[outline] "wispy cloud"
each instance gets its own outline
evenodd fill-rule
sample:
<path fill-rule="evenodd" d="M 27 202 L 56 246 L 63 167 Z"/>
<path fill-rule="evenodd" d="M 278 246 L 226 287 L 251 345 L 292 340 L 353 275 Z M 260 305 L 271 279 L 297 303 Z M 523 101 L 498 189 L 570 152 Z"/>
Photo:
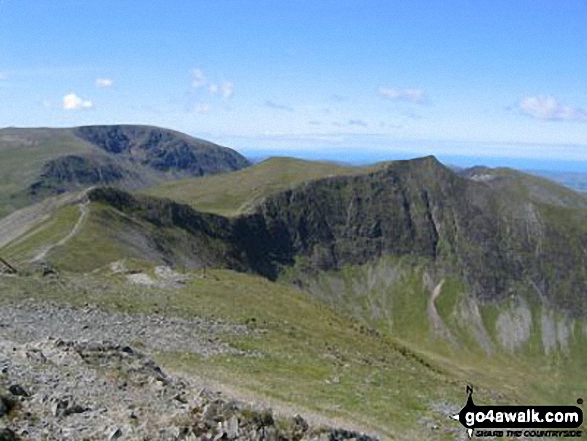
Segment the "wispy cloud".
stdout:
<path fill-rule="evenodd" d="M 201 69 L 197 68 L 196 68 L 192 70 L 192 86 L 196 88 L 200 88 L 206 85 L 207 81 L 206 75 L 205 74 Z"/>
<path fill-rule="evenodd" d="M 220 92 L 224 98 L 228 99 L 229 98 L 234 94 L 234 84 L 231 82 L 223 82 L 220 86 L 219 88 Z"/>
<path fill-rule="evenodd" d="M 286 111 L 293 112 L 294 109 L 290 106 L 289 106 L 282 104 L 276 103 L 270 100 L 268 100 L 263 104 L 267 107 L 278 110 L 282 110 Z"/>
<path fill-rule="evenodd" d="M 9 75 L 5 72 L 0 71 L 0 81 L 2 81 L 8 79 Z"/>
<path fill-rule="evenodd" d="M 211 106 L 207 103 L 200 103 L 202 104 L 198 104 L 195 108 L 196 113 L 201 114 L 208 114 L 210 110 Z"/>
<path fill-rule="evenodd" d="M 587 111 L 578 107 L 574 107 L 562 104 L 555 96 L 530 96 L 522 99 L 519 104 L 520 110 L 525 114 L 533 118 L 545 121 L 574 121 L 587 122 Z"/>
<path fill-rule="evenodd" d="M 74 110 L 90 109 L 94 106 L 91 100 L 84 99 L 72 92 L 64 96 L 62 100 L 63 104 L 63 109 L 68 110 Z"/>
<path fill-rule="evenodd" d="M 113 79 L 109 78 L 99 78 L 95 80 L 95 86 L 99 88 L 107 88 L 111 87 L 114 83 Z"/>
<path fill-rule="evenodd" d="M 211 84 L 208 89 L 210 94 L 213 95 L 217 94 L 218 92 L 218 85 L 216 84 Z"/>
<path fill-rule="evenodd" d="M 367 127 L 368 125 L 365 121 L 358 119 L 352 119 L 348 121 L 348 125 L 350 126 L 354 126 Z"/>
<path fill-rule="evenodd" d="M 317 126 L 323 124 L 319 121 L 315 120 L 310 120 L 312 121 L 308 121 L 308 124 L 315 126 Z"/>
<path fill-rule="evenodd" d="M 423 91 L 419 89 L 407 88 L 398 88 L 380 87 L 378 91 L 379 95 L 387 99 L 394 100 L 398 100 L 409 101 L 418 104 L 422 104 L 424 99 L 424 95 Z"/>

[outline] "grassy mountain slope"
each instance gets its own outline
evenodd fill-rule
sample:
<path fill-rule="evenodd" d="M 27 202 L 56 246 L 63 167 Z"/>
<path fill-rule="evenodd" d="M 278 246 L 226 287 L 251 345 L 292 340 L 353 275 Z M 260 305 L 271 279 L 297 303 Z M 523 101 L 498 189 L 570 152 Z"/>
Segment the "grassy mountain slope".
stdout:
<path fill-rule="evenodd" d="M 5 215 L 27 204 L 28 200 L 24 191 L 37 180 L 45 163 L 62 155 L 86 154 L 91 151 L 91 145 L 77 137 L 69 129 L 27 129 L 9 128 L 0 130 L 0 218 Z"/>
<path fill-rule="evenodd" d="M 473 167 L 469 169 L 461 170 L 459 174 L 469 179 L 478 181 L 482 181 L 493 187 L 507 192 L 510 198 L 519 199 L 530 199 L 532 202 L 567 207 L 587 208 L 587 195 L 574 191 L 564 186 L 544 177 L 537 176 L 508 168 Z"/>
<path fill-rule="evenodd" d="M 0 130 L 0 218 L 17 209 L 44 198 L 67 191 L 76 190 L 95 185 L 116 185 L 123 188 L 132 189 L 153 185 L 165 180 L 193 176 L 199 176 L 236 170 L 248 166 L 249 162 L 235 151 L 173 131 L 147 126 L 93 126 L 59 129 L 10 128 Z"/>
<path fill-rule="evenodd" d="M 463 432 L 456 422 L 446 424 L 447 416 L 437 409 L 450 402 L 456 407 L 463 404 L 463 386 L 467 380 L 426 362 L 416 353 L 392 340 L 378 336 L 354 321 L 340 316 L 334 311 L 296 290 L 258 277 L 221 270 L 211 270 L 203 277 L 197 273 L 188 274 L 192 277 L 184 286 L 176 289 L 165 289 L 131 285 L 123 275 L 103 273 L 78 276 L 63 274 L 52 282 L 45 279 L 32 277 L 0 278 L 2 303 L 22 301 L 25 297 L 82 307 L 88 302 L 110 311 L 155 314 L 177 317 L 208 317 L 230 323 L 245 324 L 257 331 L 247 336 L 231 337 L 229 342 L 239 349 L 256 352 L 257 356 L 224 355 L 205 358 L 185 353 L 161 353 L 158 358 L 166 368 L 192 373 L 264 401 L 281 403 L 304 413 L 311 412 L 341 419 L 345 424 L 380 433 L 384 439 L 454 439 L 454 434 Z M 517 393 L 501 394 L 499 387 L 494 391 L 480 383 L 477 390 L 479 400 L 486 402 L 503 402 L 520 399 L 523 395 Z M 429 418 L 444 430 L 434 433 L 422 423 L 421 418 Z"/>
<path fill-rule="evenodd" d="M 146 194 L 159 197 L 166 197 L 191 206 L 200 211 L 214 213 L 226 216 L 232 216 L 253 211 L 256 206 L 268 196 L 308 181 L 332 176 L 354 174 L 368 172 L 369 168 L 363 168 L 339 165 L 331 162 L 319 162 L 283 157 L 274 157 L 235 173 L 204 177 L 203 179 L 188 179 L 170 182 L 145 190 Z"/>
<path fill-rule="evenodd" d="M 422 282 L 423 267 L 407 262 L 382 262 L 362 268 L 347 268 L 335 273 L 322 273 L 321 283 L 330 287 L 334 296 L 355 295 L 351 302 L 332 301 L 334 308 L 288 285 L 272 282 L 260 277 L 226 270 L 198 270 L 186 273 L 190 280 L 178 288 L 152 287 L 128 283 L 126 276 L 138 272 L 157 279 L 151 264 L 130 258 L 121 250 L 97 249 L 106 259 L 93 262 L 100 265 L 110 259 L 124 259 L 128 273 L 114 272 L 109 264 L 102 265 L 99 270 L 84 274 L 63 272 L 58 277 L 20 276 L 0 279 L 1 302 L 19 302 L 27 298 L 83 306 L 89 302 L 107 310 L 185 317 L 201 316 L 246 325 L 259 330 L 258 334 L 230 338 L 229 342 L 240 349 L 257 353 L 257 357 L 227 355 L 205 358 L 185 353 L 160 353 L 159 360 L 168 368 L 192 373 L 262 400 L 284 404 L 305 413 L 309 410 L 380 434 L 386 439 L 452 439 L 463 430 L 455 423 L 449 423 L 445 409 L 458 410 L 464 403 L 464 384 L 474 384 L 479 403 L 572 403 L 587 386 L 577 354 L 583 354 L 587 336 L 581 333 L 581 321 L 574 322 L 575 334 L 568 340 L 570 355 L 556 348 L 547 358 L 518 350 L 511 352 L 496 345 L 492 354 L 485 353 L 465 338 L 471 327 L 453 322 L 453 305 L 461 294 L 458 281 L 448 281 L 437 303 L 441 317 L 458 337 L 460 346 L 454 347 L 434 334 L 426 313 L 426 304 L 429 294 Z M 78 257 L 68 260 L 64 249 L 53 251 L 54 262 L 61 269 L 78 262 L 80 257 L 94 258 L 86 243 L 76 243 L 72 240 L 65 246 Z M 390 309 L 379 311 L 391 317 L 391 328 L 364 317 L 356 318 L 344 308 L 352 305 L 372 313 L 376 302 Z M 72 205 L 55 221 L 50 241 L 66 234 L 78 216 Z M 488 329 L 495 321 L 491 307 L 482 306 L 481 316 Z M 505 307 L 494 315 L 506 314 L 509 308 Z M 538 327 L 530 338 L 540 338 Z M 431 431 L 430 425 L 440 427 L 441 431 Z M 87 222 L 86 228 L 100 228 Z M 377 284 L 387 284 L 387 291 Z"/>
<path fill-rule="evenodd" d="M 507 189 L 460 177 L 432 158 L 422 159 L 397 162 L 371 173 L 320 179 L 267 197 L 254 212 L 229 219 L 221 216 L 196 212 L 188 206 L 147 197 L 134 197 L 117 190 L 95 190 L 89 193 L 92 201 L 109 205 L 134 219 L 162 228 L 174 228 L 193 236 L 207 237 L 224 266 L 239 270 L 250 270 L 275 280 L 285 269 L 295 265 L 307 272 L 339 269 L 346 265 L 361 265 L 385 256 L 396 257 L 408 256 L 423 260 L 436 272 L 456 275 L 465 281 L 475 297 L 487 302 L 497 302 L 521 293 L 534 296 L 543 302 L 580 317 L 587 316 L 584 286 L 587 279 L 587 210 L 537 202 Z"/>
<path fill-rule="evenodd" d="M 587 386 L 584 370 L 587 329 L 579 287 L 584 285 L 585 210 L 579 207 L 533 199 L 515 187 L 457 176 L 430 157 L 412 161 L 400 161 L 369 173 L 316 180 L 267 196 L 252 212 L 232 218 L 199 212 L 168 200 L 134 196 L 114 188 L 89 191 L 86 215 L 80 224 L 82 200 L 57 208 L 52 217 L 0 249 L 0 255 L 22 268 L 49 244 L 62 243 L 49 249 L 45 258 L 64 273 L 56 279 L 25 276 L 0 279 L 5 302 L 31 296 L 83 305 L 87 301 L 123 311 L 214 317 L 263 328 L 261 335 L 235 338 L 232 343 L 243 349 L 260 352 L 262 357 L 221 356 L 206 360 L 189 354 L 160 354 L 164 363 L 252 393 L 374 428 L 386 437 L 402 439 L 454 439 L 455 432 L 432 433 L 421 424 L 427 417 L 446 429 L 446 415 L 437 409 L 463 405 L 463 384 L 475 384 L 480 402 L 572 404 Z M 126 273 L 114 272 L 112 264 L 123 261 L 130 270 L 156 279 L 154 263 L 189 269 L 190 281 L 177 289 L 129 285 Z M 275 276 L 277 283 L 255 275 L 234 272 L 229 269 Z"/>

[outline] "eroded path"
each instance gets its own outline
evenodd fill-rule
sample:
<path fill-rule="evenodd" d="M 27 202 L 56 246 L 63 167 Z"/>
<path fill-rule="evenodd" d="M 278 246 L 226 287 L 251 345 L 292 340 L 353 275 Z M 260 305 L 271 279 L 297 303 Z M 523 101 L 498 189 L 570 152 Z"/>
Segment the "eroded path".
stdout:
<path fill-rule="evenodd" d="M 62 246 L 70 240 L 76 235 L 77 235 L 84 221 L 87 216 L 89 211 L 88 206 L 90 201 L 85 201 L 78 204 L 80 215 L 76 223 L 71 230 L 67 235 L 57 242 L 46 247 L 41 251 L 35 255 L 31 262 L 38 262 L 44 260 L 47 254 L 52 250 L 57 247 Z"/>
<path fill-rule="evenodd" d="M 199 318 L 185 319 L 143 314 L 108 313 L 92 307 L 77 309 L 46 304 L 0 305 L 0 412 L 9 413 L 4 431 L 9 430 L 20 440 L 118 440 L 141 441 L 146 439 L 175 440 L 225 439 L 247 441 L 260 441 L 264 439 L 297 439 L 301 441 L 350 440 L 377 441 L 376 439 L 351 430 L 335 429 L 291 413 L 286 415 L 259 404 L 234 399 L 234 394 L 212 392 L 204 388 L 201 379 L 167 371 L 148 357 L 151 351 L 188 352 L 205 356 L 233 355 L 242 356 L 259 356 L 238 351 L 220 340 L 220 335 L 256 332 L 243 325 L 234 325 Z M 144 343 L 137 349 L 137 340 Z"/>
<path fill-rule="evenodd" d="M 427 308 L 427 313 L 435 336 L 442 338 L 456 345 L 457 341 L 443 321 L 436 307 L 436 301 L 441 294 L 443 284 L 444 286 L 445 279 L 443 279 L 431 290 Z"/>

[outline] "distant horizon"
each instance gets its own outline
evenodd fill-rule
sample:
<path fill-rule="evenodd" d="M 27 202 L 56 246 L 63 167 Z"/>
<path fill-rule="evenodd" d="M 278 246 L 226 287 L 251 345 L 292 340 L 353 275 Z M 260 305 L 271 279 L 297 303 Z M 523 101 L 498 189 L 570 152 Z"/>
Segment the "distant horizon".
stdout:
<path fill-rule="evenodd" d="M 533 143 L 504 143 L 452 141 L 440 140 L 396 139 L 374 135 L 359 136 L 315 135 L 293 136 L 267 136 L 255 138 L 257 146 L 253 144 L 249 137 L 215 136 L 211 133 L 185 132 L 178 128 L 161 126 L 153 122 L 144 122 L 136 123 L 128 122 L 96 123 L 88 125 L 135 125 L 157 127 L 178 132 L 236 150 L 247 158 L 292 157 L 302 159 L 331 161 L 359 165 L 364 165 L 376 162 L 410 159 L 432 155 L 444 164 L 467 168 L 475 166 L 506 167 L 527 171 L 550 172 L 587 173 L 587 145 L 564 145 Z M 78 127 L 80 125 L 67 125 L 63 126 L 5 126 L 0 129 L 66 129 Z M 485 153 L 474 155 L 455 154 L 462 150 Z M 328 145 L 316 146 L 323 140 L 329 141 Z M 502 156 L 490 154 L 494 151 L 502 152 Z M 530 152 L 538 154 L 543 156 L 531 156 Z M 579 159 L 570 159 L 574 155 Z M 517 155 L 510 155 L 513 150 Z"/>
<path fill-rule="evenodd" d="M 233 1 L 122 2 L 111 0 L 72 1 L 0 0 L 0 126 L 59 127 L 138 121 L 191 134 L 244 151 L 253 149 L 308 154 L 307 150 L 323 150 L 324 158 L 367 147 L 386 152 L 369 157 L 433 154 L 446 160 L 469 164 L 469 158 L 478 158 L 482 163 L 567 170 L 587 170 L 587 83 L 584 72 L 587 3 L 575 0 L 496 0 L 429 2 L 402 2 L 343 0 L 275 2 L 269 0 Z M 363 161 L 361 154 L 344 154 Z"/>
<path fill-rule="evenodd" d="M 587 162 L 553 161 L 528 158 L 512 158 L 460 156 L 402 152 L 390 152 L 386 154 L 379 153 L 371 154 L 363 152 L 363 154 L 350 157 L 341 156 L 339 152 L 334 151 L 328 152 L 322 150 L 310 151 L 304 150 L 294 151 L 262 150 L 233 148 L 252 162 L 259 162 L 274 157 L 288 157 L 306 160 L 335 162 L 345 164 L 361 166 L 379 162 L 414 159 L 426 156 L 434 156 L 445 165 L 466 168 L 481 166 L 493 168 L 510 168 L 530 172 L 546 172 L 569 173 L 587 176 Z"/>

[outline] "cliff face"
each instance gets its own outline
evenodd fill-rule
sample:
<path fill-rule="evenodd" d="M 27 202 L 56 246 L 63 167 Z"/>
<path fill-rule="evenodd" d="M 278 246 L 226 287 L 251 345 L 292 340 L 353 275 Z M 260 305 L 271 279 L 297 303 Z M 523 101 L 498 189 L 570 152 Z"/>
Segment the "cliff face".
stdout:
<path fill-rule="evenodd" d="M 231 219 L 199 213 L 188 207 L 168 201 L 155 203 L 154 199 L 125 196 L 130 200 L 116 204 L 118 209 L 132 212 L 155 222 L 167 222 L 193 233 L 198 232 L 225 244 L 226 266 L 253 271 L 272 279 L 277 278 L 282 270 L 302 259 L 311 270 L 337 269 L 344 265 L 362 264 L 384 256 L 411 256 L 422 259 L 436 268 L 458 274 L 464 278 L 477 297 L 483 300 L 498 301 L 520 289 L 534 292 L 544 301 L 580 316 L 587 315 L 587 295 L 583 289 L 587 280 L 587 216 L 584 210 L 538 204 L 523 198 L 514 199 L 512 192 L 456 175 L 432 157 L 409 161 L 401 161 L 373 174 L 329 178 L 311 182 L 270 197 L 253 214 Z M 121 198 L 115 190 L 95 190 L 92 198 L 110 201 Z"/>
<path fill-rule="evenodd" d="M 112 126 L 88 126 L 76 128 L 74 134 L 111 155 L 144 165 L 161 172 L 174 172 L 189 176 L 199 176 L 216 173 L 237 170 L 250 165 L 246 159 L 235 151 L 209 142 L 193 138 L 183 134 L 169 130 L 153 127 L 125 125 L 116 125 Z"/>
<path fill-rule="evenodd" d="M 410 255 L 425 258 L 442 268 L 462 274 L 480 299 L 498 300 L 522 287 L 537 293 L 540 297 L 583 316 L 586 312 L 584 287 L 587 280 L 587 234 L 585 210 L 535 203 L 503 188 L 459 177 L 431 157 L 418 160 L 399 162 L 375 174 L 320 180 L 270 198 L 259 211 L 271 238 L 278 237 L 278 247 L 288 251 L 280 254 L 281 262 L 286 263 L 295 255 L 305 256 L 317 269 L 335 269 L 347 264 L 362 264 L 384 255 L 401 256 Z M 278 253 L 277 244 L 272 251 Z"/>
<path fill-rule="evenodd" d="M 129 190 L 148 187 L 164 181 L 235 171 L 246 167 L 251 164 L 236 151 L 174 131 L 155 127 L 134 125 L 111 125 L 56 129 L 0 129 L 0 161 L 4 166 L 0 170 L 5 179 L 0 182 L 0 216 L 49 196 L 69 191 L 100 185 L 110 185 Z"/>
<path fill-rule="evenodd" d="M 114 185 L 124 182 L 131 186 L 139 186 L 146 183 L 144 178 L 136 172 L 129 169 L 109 158 L 95 155 L 67 155 L 50 160 L 45 163 L 39 179 L 29 187 L 29 193 L 33 196 L 60 193 L 73 189 L 96 185 Z"/>

